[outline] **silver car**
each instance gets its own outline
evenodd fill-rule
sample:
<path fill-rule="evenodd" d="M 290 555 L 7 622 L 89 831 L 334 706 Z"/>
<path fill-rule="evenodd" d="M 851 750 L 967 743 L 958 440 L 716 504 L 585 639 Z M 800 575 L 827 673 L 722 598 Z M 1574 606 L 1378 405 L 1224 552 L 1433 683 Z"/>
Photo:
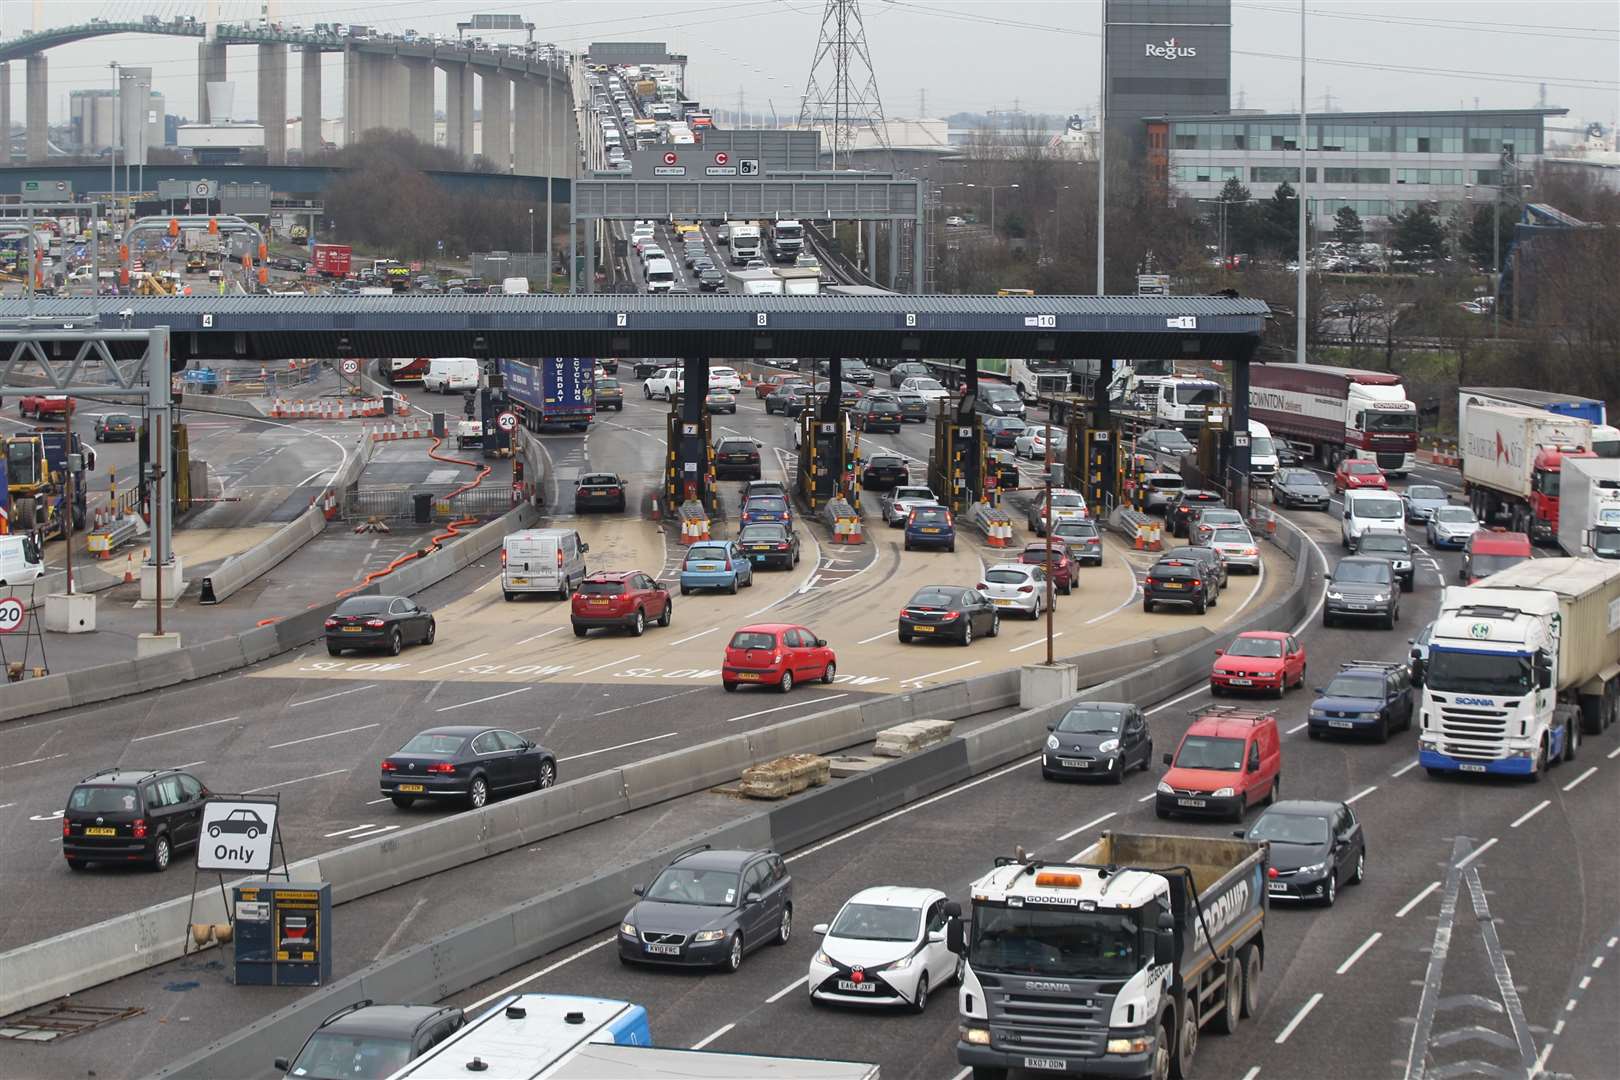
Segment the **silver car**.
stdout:
<path fill-rule="evenodd" d="M 1464 548 L 1471 537 L 1481 528 L 1480 523 L 1470 508 L 1461 506 L 1448 506 L 1433 510 L 1425 525 L 1429 547 Z"/>
<path fill-rule="evenodd" d="M 1405 505 L 1406 521 L 1414 523 L 1420 523 L 1428 521 L 1435 510 L 1449 505 L 1449 500 L 1443 488 L 1436 485 L 1408 485 L 1402 496 Z"/>
<path fill-rule="evenodd" d="M 1207 541 L 1207 545 L 1214 548 L 1224 559 L 1228 569 L 1240 568 L 1258 574 L 1261 567 L 1261 558 L 1258 544 L 1248 529 L 1240 526 L 1221 526 L 1214 529 L 1212 537 Z"/>
<path fill-rule="evenodd" d="M 1207 544 L 1212 534 L 1220 527 L 1244 527 L 1245 523 L 1241 512 L 1235 509 L 1220 507 L 1209 507 L 1197 511 L 1190 542 L 1198 544 Z"/>
<path fill-rule="evenodd" d="M 1084 520 L 1089 517 L 1084 496 L 1075 490 L 1053 488 L 1051 494 L 1050 523 L 1054 525 L 1063 520 Z M 1046 496 L 1043 491 L 1032 501 L 1027 514 L 1027 525 L 1029 530 L 1039 536 L 1043 536 L 1049 520 L 1045 504 Z"/>
<path fill-rule="evenodd" d="M 912 510 L 919 506 L 939 504 L 939 500 L 927 486 L 912 486 L 900 485 L 879 501 L 886 521 L 892 527 L 899 527 L 904 524 Z"/>
<path fill-rule="evenodd" d="M 1017 457 L 1032 460 L 1044 460 L 1047 452 L 1047 428 L 1033 425 L 1016 439 L 1014 445 L 1014 452 Z M 1060 461 L 1066 450 L 1066 434 L 1062 428 L 1052 428 L 1051 433 L 1051 446 L 1054 457 Z"/>
<path fill-rule="evenodd" d="M 1038 619 L 1045 611 L 1047 588 L 1043 566 L 1018 563 L 1001 563 L 988 567 L 978 589 L 997 607 L 1009 613 L 1019 611 L 1031 620 Z"/>
<path fill-rule="evenodd" d="M 1166 510 L 1170 502 L 1179 495 L 1184 486 L 1184 482 L 1179 474 L 1161 472 L 1148 474 L 1143 478 L 1144 498 L 1143 509 L 1149 512 L 1156 510 L 1162 513 Z"/>

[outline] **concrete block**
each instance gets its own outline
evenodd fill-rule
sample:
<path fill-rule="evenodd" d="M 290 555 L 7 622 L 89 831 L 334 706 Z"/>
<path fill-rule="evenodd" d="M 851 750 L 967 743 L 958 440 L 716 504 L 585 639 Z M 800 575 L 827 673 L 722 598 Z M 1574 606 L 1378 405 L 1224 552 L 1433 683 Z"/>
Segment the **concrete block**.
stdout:
<path fill-rule="evenodd" d="M 1073 698 L 1079 688 L 1078 669 L 1075 664 L 1057 663 L 1051 665 L 1039 664 L 1023 665 L 1020 670 L 1020 708 L 1029 709 Z"/>
<path fill-rule="evenodd" d="M 171 553 L 171 561 L 162 568 L 143 563 L 140 568 L 140 599 L 151 602 L 156 600 L 158 595 L 159 573 L 161 572 L 161 588 L 164 602 L 172 601 L 178 598 L 184 586 L 182 557 L 177 553 Z"/>
<path fill-rule="evenodd" d="M 96 600 L 93 595 L 82 593 L 53 593 L 46 596 L 44 608 L 44 623 L 47 630 L 59 633 L 83 633 L 96 631 Z"/>
<path fill-rule="evenodd" d="M 795 754 L 748 767 L 742 773 L 741 793 L 751 798 L 780 799 L 807 789 L 824 785 L 830 780 L 830 767 L 826 758 L 811 754 Z"/>
<path fill-rule="evenodd" d="M 242 654 L 244 664 L 253 664 L 276 655 L 280 652 L 277 632 L 274 625 L 258 627 L 240 634 L 237 638 Z"/>
<path fill-rule="evenodd" d="M 0 698 L 0 721 L 9 721 L 69 707 L 75 704 L 72 685 L 66 674 L 34 678 L 28 678 L 16 683 L 4 683 Z"/>
<path fill-rule="evenodd" d="M 162 634 L 142 633 L 138 635 L 136 645 L 137 660 L 142 660 L 158 657 L 165 654 L 178 652 L 182 648 L 181 635 L 175 632 L 167 632 Z"/>
<path fill-rule="evenodd" d="M 878 732 L 873 753 L 883 757 L 903 757 L 949 739 L 953 734 L 955 722 L 935 719 L 919 719 Z"/>
<path fill-rule="evenodd" d="M 525 795 L 509 801 L 518 810 L 518 824 L 523 844 L 533 844 L 568 831 L 627 812 L 630 806 L 624 795 L 622 773 L 615 769 L 564 782 L 548 790 Z"/>
<path fill-rule="evenodd" d="M 831 778 L 840 779 L 864 774 L 887 763 L 884 759 L 870 756 L 838 755 L 829 759 Z"/>

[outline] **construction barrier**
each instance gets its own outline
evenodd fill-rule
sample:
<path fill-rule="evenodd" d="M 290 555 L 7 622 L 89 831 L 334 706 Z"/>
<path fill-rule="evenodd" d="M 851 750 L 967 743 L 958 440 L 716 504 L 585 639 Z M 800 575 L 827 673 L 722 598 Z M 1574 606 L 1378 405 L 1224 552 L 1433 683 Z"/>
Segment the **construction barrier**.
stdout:
<path fill-rule="evenodd" d="M 700 502 L 689 500 L 681 506 L 682 529 L 681 540 L 685 546 L 693 543 L 710 539 L 710 521 Z"/>
<path fill-rule="evenodd" d="M 1133 547 L 1137 550 L 1156 552 L 1164 550 L 1162 539 L 1162 524 L 1156 521 L 1148 520 L 1137 523 L 1136 534 Z"/>
<path fill-rule="evenodd" d="M 1002 509 L 987 502 L 981 501 L 972 507 L 967 516 L 979 529 L 985 537 L 987 546 L 999 549 L 1010 547 L 1013 542 L 1013 530 L 1010 516 Z"/>
<path fill-rule="evenodd" d="M 861 521 L 858 517 L 841 515 L 834 518 L 832 542 L 844 544 L 858 544 L 863 542 L 863 537 L 861 529 Z"/>
<path fill-rule="evenodd" d="M 297 399 L 276 398 L 272 401 L 268 415 L 273 418 L 339 420 L 387 416 L 387 406 L 382 398 L 365 398 L 354 400 L 324 398 L 313 402 Z M 408 404 L 399 410 L 399 415 L 405 415 L 409 410 Z"/>

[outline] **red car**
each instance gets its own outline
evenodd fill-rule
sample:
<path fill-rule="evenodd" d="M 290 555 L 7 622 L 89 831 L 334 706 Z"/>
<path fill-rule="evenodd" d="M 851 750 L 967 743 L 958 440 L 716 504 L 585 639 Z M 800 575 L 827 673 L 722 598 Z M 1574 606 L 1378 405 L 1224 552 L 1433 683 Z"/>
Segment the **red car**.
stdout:
<path fill-rule="evenodd" d="M 1334 490 L 1341 493 L 1349 490 L 1372 489 L 1388 490 L 1388 482 L 1381 468 L 1373 461 L 1361 459 L 1347 458 L 1340 462 L 1334 476 Z"/>
<path fill-rule="evenodd" d="M 1226 650 L 1217 649 L 1210 679 L 1211 694 L 1216 697 L 1225 692 L 1268 691 L 1281 698 L 1289 686 L 1303 686 L 1306 663 L 1306 647 L 1290 634 L 1272 631 L 1251 631 L 1239 635 Z"/>
<path fill-rule="evenodd" d="M 737 630 L 726 647 L 722 676 L 725 691 L 732 692 L 743 683 L 773 685 L 786 694 L 798 682 L 819 678 L 824 683 L 832 683 L 836 674 L 836 655 L 826 642 L 806 627 L 790 624 L 754 624 Z"/>
<path fill-rule="evenodd" d="M 592 627 L 624 629 L 639 637 L 649 621 L 666 628 L 672 620 L 672 601 L 668 590 L 650 575 L 641 571 L 611 571 L 592 574 L 580 584 L 571 601 L 571 620 L 575 636 L 584 638 Z"/>
<path fill-rule="evenodd" d="M 1048 570 L 1052 577 L 1054 587 L 1061 595 L 1070 595 L 1075 579 L 1075 564 L 1066 544 L 1054 537 L 1051 546 L 1051 561 L 1049 566 L 1045 541 L 1035 542 L 1026 545 L 1020 556 L 1019 562 L 1029 565 L 1048 565 Z"/>
<path fill-rule="evenodd" d="M 783 384 L 789 380 L 792 376 L 781 374 L 771 374 L 760 378 L 754 386 L 757 399 L 763 399 L 767 397 Z"/>
<path fill-rule="evenodd" d="M 70 398 L 64 395 L 25 395 L 20 398 L 18 404 L 19 414 L 26 417 L 30 415 L 42 419 L 48 416 L 61 417 L 73 411 L 74 404 Z"/>
<path fill-rule="evenodd" d="M 1281 755 L 1280 735 L 1275 713 L 1222 704 L 1200 708 L 1174 755 L 1166 753 L 1163 762 L 1169 767 L 1156 790 L 1156 815 L 1162 819 L 1180 814 L 1213 815 L 1241 821 L 1247 808 L 1263 801 L 1276 802 L 1279 790 Z"/>

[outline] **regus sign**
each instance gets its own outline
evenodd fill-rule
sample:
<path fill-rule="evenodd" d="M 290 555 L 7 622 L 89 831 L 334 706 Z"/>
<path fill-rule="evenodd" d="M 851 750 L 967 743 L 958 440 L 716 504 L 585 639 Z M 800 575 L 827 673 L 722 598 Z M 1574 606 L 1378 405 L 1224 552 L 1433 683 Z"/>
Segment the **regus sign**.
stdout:
<path fill-rule="evenodd" d="M 1197 47 L 1184 45 L 1176 38 L 1165 39 L 1162 44 L 1146 43 L 1145 48 L 1145 56 L 1170 61 L 1187 58 L 1194 58 L 1197 54 Z"/>

